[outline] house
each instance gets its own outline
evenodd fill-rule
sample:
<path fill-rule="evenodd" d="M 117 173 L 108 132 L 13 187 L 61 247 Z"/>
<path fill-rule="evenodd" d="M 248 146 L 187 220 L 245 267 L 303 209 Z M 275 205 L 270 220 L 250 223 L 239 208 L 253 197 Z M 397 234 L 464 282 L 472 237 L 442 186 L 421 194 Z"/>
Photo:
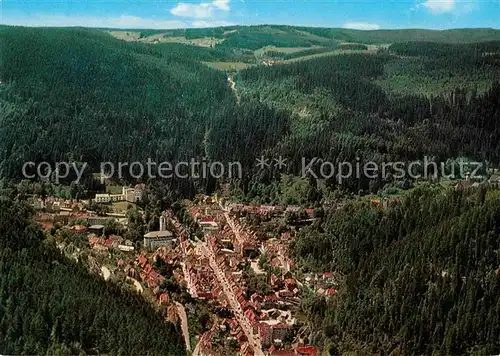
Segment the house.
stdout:
<path fill-rule="evenodd" d="M 168 293 L 161 293 L 159 297 L 159 301 L 160 305 L 165 305 L 169 303 L 169 297 Z"/>
<path fill-rule="evenodd" d="M 70 212 L 66 211 L 62 211 L 58 213 L 60 214 L 54 216 L 54 223 L 56 223 L 58 222 L 65 225 L 68 224 L 70 215 Z"/>
<path fill-rule="evenodd" d="M 240 351 L 240 353 L 245 356 L 250 356 L 254 355 L 254 354 L 248 342 L 246 342 L 241 346 Z"/>
<path fill-rule="evenodd" d="M 278 291 L 278 293 L 279 297 L 286 298 L 293 297 L 294 295 L 295 294 L 291 291 L 286 289 L 285 289 Z"/>
<path fill-rule="evenodd" d="M 328 296 L 331 296 L 337 293 L 337 290 L 333 288 L 328 288 L 326 292 L 327 297 Z"/>
<path fill-rule="evenodd" d="M 281 282 L 278 277 L 274 274 L 272 274 L 270 278 L 270 284 L 273 289 L 277 289 L 281 287 Z"/>
<path fill-rule="evenodd" d="M 298 206 L 288 206 L 285 210 L 285 212 L 291 212 L 296 213 L 300 212 L 300 207 Z"/>
<path fill-rule="evenodd" d="M 146 281 L 149 287 L 149 288 L 153 289 L 158 286 L 161 281 L 165 280 L 165 277 L 164 277 L 155 271 L 153 271 L 155 270 L 151 271 L 147 277 Z"/>
<path fill-rule="evenodd" d="M 255 321 L 256 321 L 257 317 L 252 309 L 248 309 L 244 312 L 245 318 L 246 316 L 252 325 Z"/>
<path fill-rule="evenodd" d="M 316 217 L 316 213 L 314 209 L 310 208 L 309 209 L 305 209 L 305 213 L 307 214 L 308 218 L 312 219 Z"/>
<path fill-rule="evenodd" d="M 214 299 L 215 298 L 218 298 L 222 293 L 222 288 L 218 286 L 213 290 L 212 294 Z"/>
<path fill-rule="evenodd" d="M 288 241 L 290 238 L 291 237 L 290 232 L 283 232 L 280 237 L 280 240 L 283 241 Z"/>
<path fill-rule="evenodd" d="M 284 283 L 287 289 L 291 291 L 293 291 L 294 288 L 295 290 L 296 285 L 297 285 L 295 280 L 292 278 L 288 278 L 284 280 Z"/>
<path fill-rule="evenodd" d="M 322 272 L 324 273 L 320 273 L 320 277 L 321 276 L 323 280 L 329 279 L 333 277 L 333 272 Z"/>
<path fill-rule="evenodd" d="M 254 325 L 254 332 L 259 333 L 261 338 L 261 342 L 264 347 L 268 347 L 272 345 L 274 340 L 282 340 L 288 335 L 289 326 L 285 324 L 278 324 L 272 325 L 261 322 Z"/>
<path fill-rule="evenodd" d="M 87 229 L 87 227 L 83 225 L 75 225 L 71 228 L 76 232 L 85 232 Z"/>
<path fill-rule="evenodd" d="M 296 352 L 300 355 L 308 355 L 312 356 L 317 354 L 318 352 L 317 348 L 316 348 L 313 346 L 308 345 L 306 346 L 300 346 L 296 348 Z"/>
<path fill-rule="evenodd" d="M 269 295 L 264 297 L 264 300 L 262 304 L 262 308 L 265 309 L 275 308 L 278 304 L 278 300 L 279 300 L 277 296 L 273 294 L 274 295 Z"/>
<path fill-rule="evenodd" d="M 130 252 L 134 251 L 134 247 L 132 246 L 122 245 L 118 245 L 118 249 L 121 251 L 126 252 Z"/>
<path fill-rule="evenodd" d="M 128 265 L 126 267 L 125 265 L 124 271 L 128 277 L 135 278 L 136 278 L 137 274 L 137 272 L 132 266 Z"/>
<path fill-rule="evenodd" d="M 144 268 L 146 266 L 147 262 L 148 262 L 146 257 L 142 254 L 138 257 L 138 263 L 141 268 Z"/>
<path fill-rule="evenodd" d="M 269 325 L 268 325 L 264 323 L 259 323 L 255 325 L 254 329 L 254 333 L 258 333 L 260 336 L 262 345 L 265 347 L 271 346 L 272 342 L 272 330 Z"/>
<path fill-rule="evenodd" d="M 251 302 L 255 304 L 256 303 L 262 303 L 263 299 L 264 298 L 260 295 L 256 293 L 255 293 L 253 294 L 252 294 L 250 298 Z"/>
<path fill-rule="evenodd" d="M 205 217 L 200 220 L 199 219 L 199 224 L 203 229 L 206 232 L 213 231 L 217 231 L 218 229 L 218 225 L 214 220 L 213 218 L 209 217 Z"/>
<path fill-rule="evenodd" d="M 102 235 L 104 234 L 105 226 L 103 225 L 93 225 L 88 228 L 88 229 L 92 231 L 94 233 L 98 235 Z"/>
<path fill-rule="evenodd" d="M 270 355 L 273 356 L 296 356 L 296 354 L 295 352 L 291 350 L 287 350 L 281 349 L 280 350 L 276 349 L 272 352 L 270 352 Z"/>
<path fill-rule="evenodd" d="M 96 237 L 95 235 L 91 235 L 88 237 L 88 241 L 89 245 L 93 248 L 95 248 L 98 246 L 104 246 L 105 244 L 105 240 L 102 238 Z"/>

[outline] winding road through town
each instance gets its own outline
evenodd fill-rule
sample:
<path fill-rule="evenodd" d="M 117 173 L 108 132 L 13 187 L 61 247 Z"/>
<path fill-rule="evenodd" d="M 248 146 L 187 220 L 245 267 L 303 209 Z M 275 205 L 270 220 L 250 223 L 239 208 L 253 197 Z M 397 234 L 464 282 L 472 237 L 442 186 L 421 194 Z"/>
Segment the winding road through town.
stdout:
<path fill-rule="evenodd" d="M 255 356 L 264 356 L 259 336 L 254 335 L 252 327 L 249 321 L 245 315 L 233 291 L 224 273 L 217 264 L 213 250 L 204 243 L 200 241 L 198 244 L 199 249 L 204 256 L 208 257 L 210 266 L 213 270 L 216 277 L 223 290 L 226 297 L 242 330 L 247 338 L 250 346 L 253 350 Z"/>

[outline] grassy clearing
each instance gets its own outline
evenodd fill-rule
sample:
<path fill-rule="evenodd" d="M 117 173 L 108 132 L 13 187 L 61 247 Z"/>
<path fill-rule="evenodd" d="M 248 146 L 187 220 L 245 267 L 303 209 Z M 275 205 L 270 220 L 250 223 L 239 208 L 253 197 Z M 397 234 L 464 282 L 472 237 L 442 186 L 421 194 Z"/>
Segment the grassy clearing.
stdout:
<path fill-rule="evenodd" d="M 135 204 L 126 201 L 122 201 L 120 202 L 113 202 L 112 205 L 112 209 L 114 212 L 121 213 L 126 212 L 129 205 L 133 205 Z"/>
<path fill-rule="evenodd" d="M 121 40 L 128 41 L 138 41 L 141 33 L 137 31 L 109 31 L 110 34 L 116 38 Z"/>
<path fill-rule="evenodd" d="M 122 186 L 120 185 L 107 185 L 106 188 L 106 193 L 111 194 L 121 194 L 122 192 Z"/>
<path fill-rule="evenodd" d="M 240 62 L 202 62 L 206 65 L 212 68 L 223 71 L 236 71 L 246 69 L 249 65 L 248 63 Z"/>

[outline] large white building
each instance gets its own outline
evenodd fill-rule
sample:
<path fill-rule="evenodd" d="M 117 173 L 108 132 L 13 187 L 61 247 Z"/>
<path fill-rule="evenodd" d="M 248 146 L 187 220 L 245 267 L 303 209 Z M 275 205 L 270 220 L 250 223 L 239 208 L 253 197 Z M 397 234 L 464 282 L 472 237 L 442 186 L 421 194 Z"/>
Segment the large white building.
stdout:
<path fill-rule="evenodd" d="M 122 194 L 96 194 L 94 201 L 97 203 L 108 203 L 112 202 L 125 201 L 134 203 L 142 200 L 143 188 L 138 185 L 134 188 L 122 187 Z"/>
<path fill-rule="evenodd" d="M 152 249 L 155 249 L 159 247 L 169 245 L 173 243 L 173 235 L 170 231 L 166 230 L 162 231 L 156 231 L 150 232 L 144 235 L 144 247 Z"/>

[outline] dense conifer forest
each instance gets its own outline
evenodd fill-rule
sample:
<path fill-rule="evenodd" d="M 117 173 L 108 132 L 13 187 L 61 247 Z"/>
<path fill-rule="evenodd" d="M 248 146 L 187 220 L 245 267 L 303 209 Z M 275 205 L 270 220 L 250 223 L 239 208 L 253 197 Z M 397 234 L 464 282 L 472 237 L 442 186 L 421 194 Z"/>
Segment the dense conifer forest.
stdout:
<path fill-rule="evenodd" d="M 498 334 L 500 330 L 500 256 L 500 196 L 498 191 L 472 190 L 449 191 L 442 188 L 420 188 L 383 210 L 368 203 L 354 203 L 344 207 L 341 211 L 329 211 L 320 225 L 301 230 L 292 250 L 305 272 L 335 270 L 343 276 L 338 295 L 327 300 L 312 296 L 304 302 L 303 307 L 314 324 L 321 326 L 332 354 L 350 352 L 372 354 L 463 354 L 467 353 L 497 354 L 500 349 Z"/>

